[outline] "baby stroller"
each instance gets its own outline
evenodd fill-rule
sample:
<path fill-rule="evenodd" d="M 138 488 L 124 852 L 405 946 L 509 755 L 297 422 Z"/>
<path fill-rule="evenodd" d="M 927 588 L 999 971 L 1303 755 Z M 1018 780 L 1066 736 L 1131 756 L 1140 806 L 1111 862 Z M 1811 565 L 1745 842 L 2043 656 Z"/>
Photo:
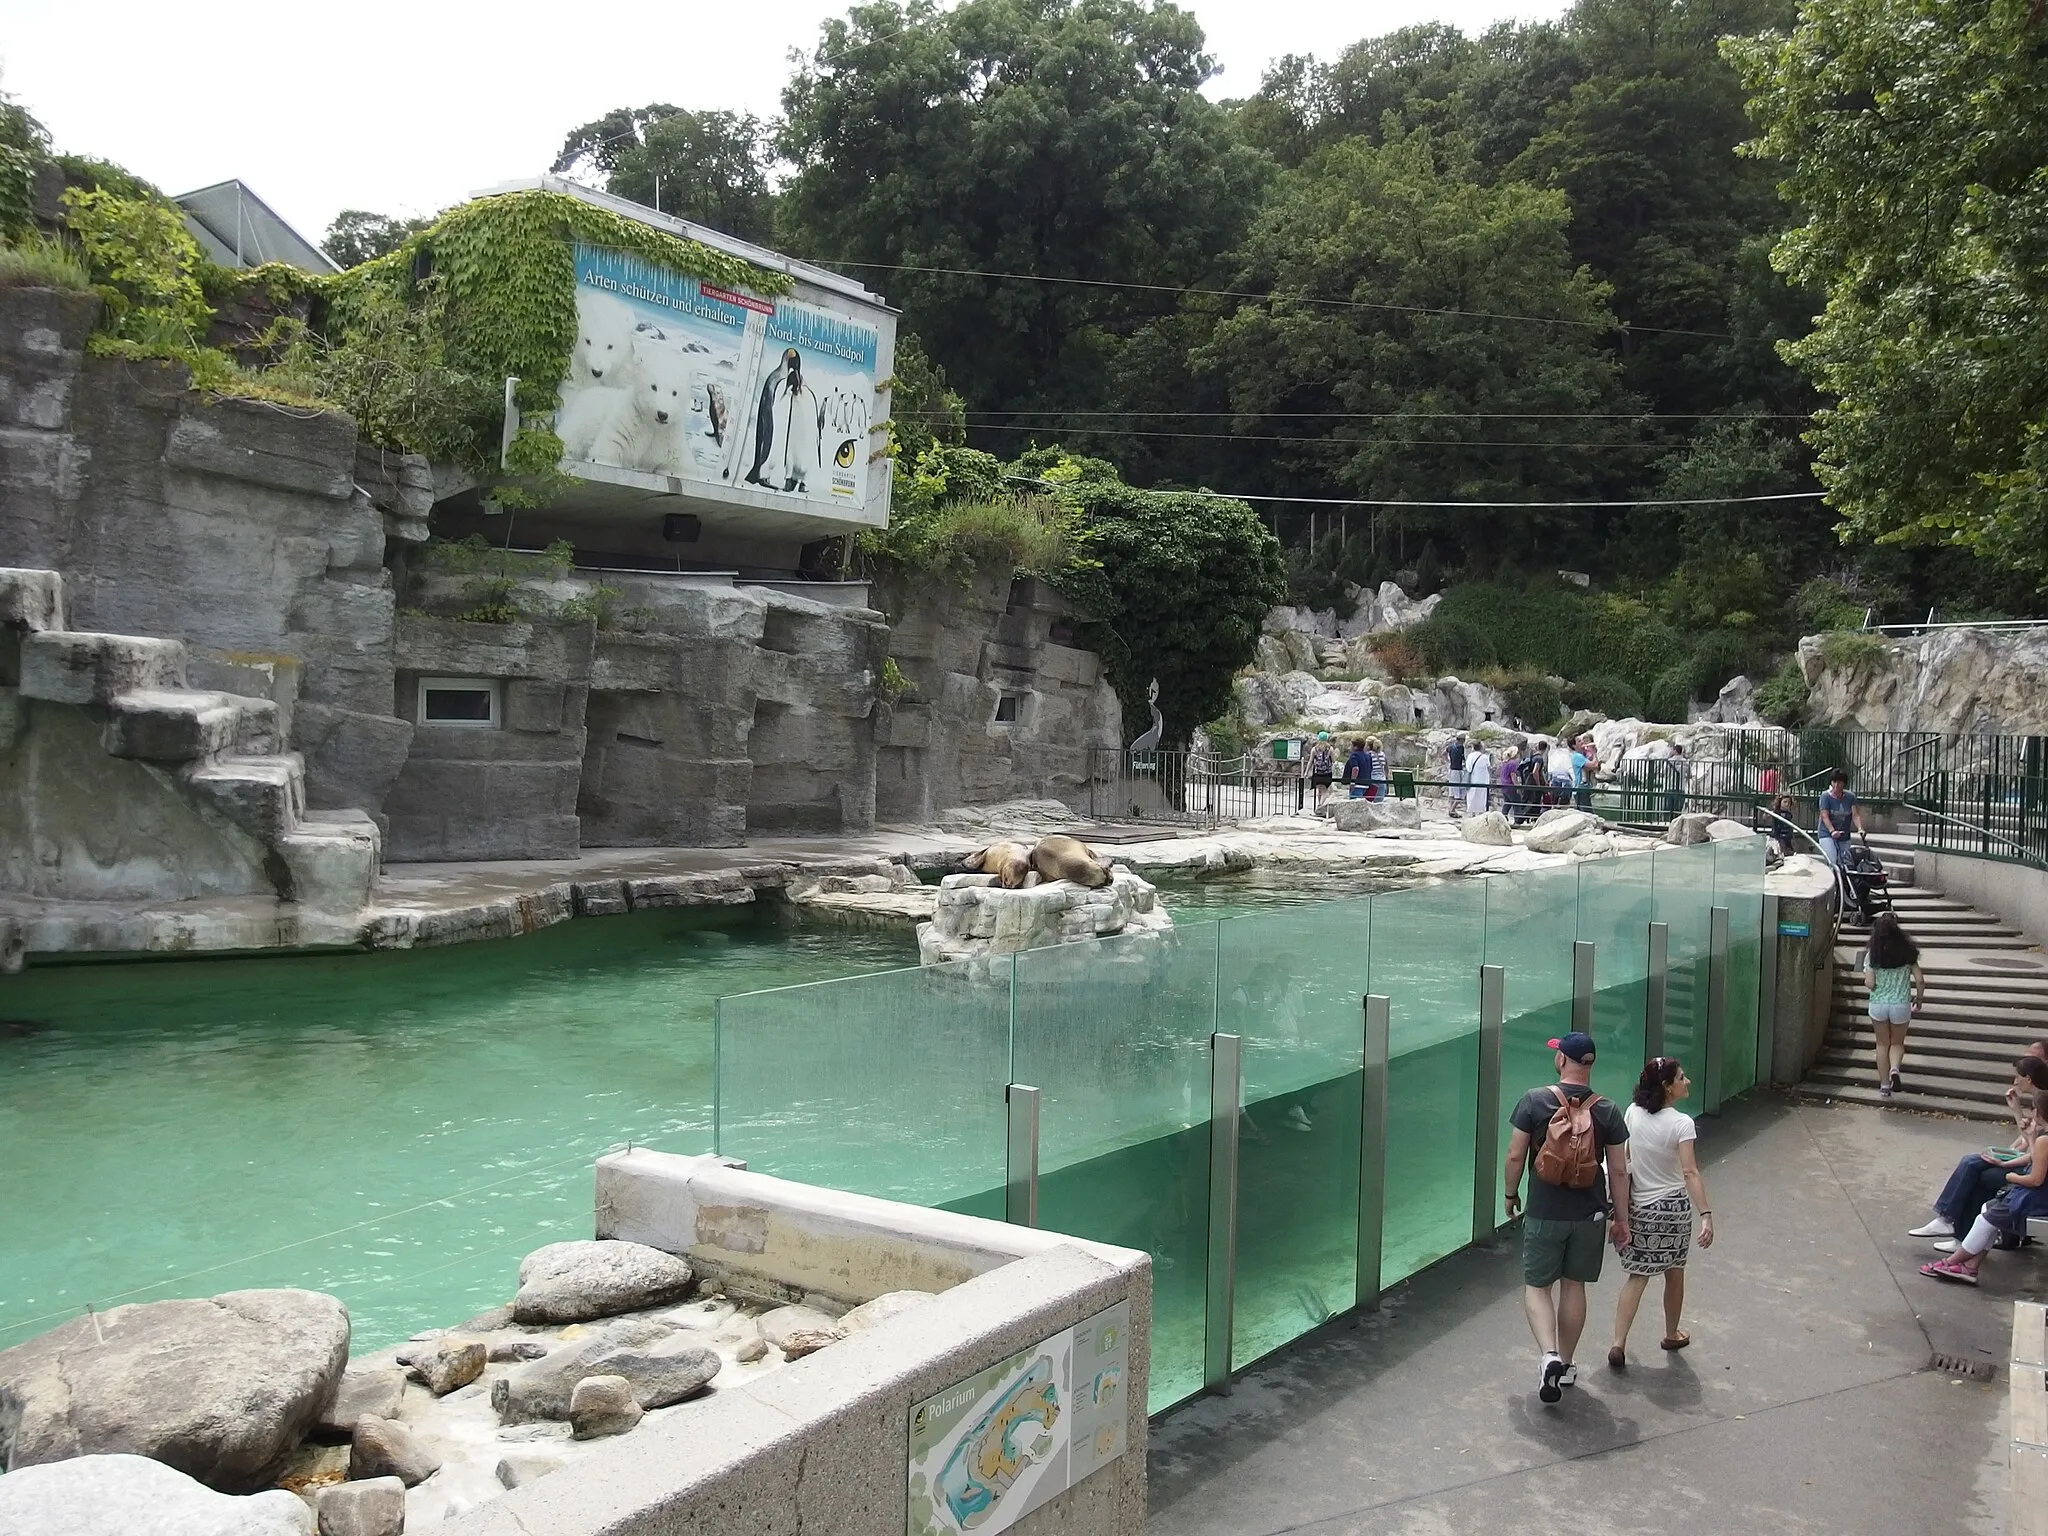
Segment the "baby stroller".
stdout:
<path fill-rule="evenodd" d="M 1842 909 L 1845 914 L 1853 911 L 1862 925 L 1870 925 L 1879 913 L 1893 910 L 1888 888 L 1888 875 L 1882 863 L 1865 843 L 1849 845 L 1836 871 Z"/>

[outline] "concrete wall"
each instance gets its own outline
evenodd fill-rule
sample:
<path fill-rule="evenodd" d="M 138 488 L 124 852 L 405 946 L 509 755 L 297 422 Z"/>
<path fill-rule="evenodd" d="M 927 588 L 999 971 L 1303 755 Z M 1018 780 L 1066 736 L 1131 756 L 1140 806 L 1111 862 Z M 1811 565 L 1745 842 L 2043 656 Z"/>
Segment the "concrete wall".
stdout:
<path fill-rule="evenodd" d="M 86 359 L 82 353 L 98 304 L 91 296 L 36 289 L 0 288 L 0 565 L 57 570 L 64 575 L 72 628 L 184 640 L 192 686 L 274 699 L 291 745 L 305 754 L 309 805 L 376 810 L 404 760 L 411 728 L 392 714 L 394 597 L 385 564 L 382 514 L 355 484 L 357 434 L 350 418 L 195 395 L 179 366 Z"/>
<path fill-rule="evenodd" d="M 1766 932 L 1763 942 L 1776 945 L 1776 993 L 1772 1017 L 1770 1059 L 1765 1064 L 1770 1082 L 1785 1087 L 1801 1082 L 1822 1049 L 1832 1009 L 1834 941 L 1837 921 L 1837 888 L 1831 871 L 1818 856 L 1803 855 L 1792 858 L 1766 878 L 1766 896 L 1777 898 L 1779 926 L 1806 926 L 1805 937 Z"/>
<path fill-rule="evenodd" d="M 2008 862 L 1956 853 L 1941 853 L 1915 849 L 1913 856 L 1915 882 L 1998 916 L 2039 943 L 2048 943 L 2048 871 Z"/>
<path fill-rule="evenodd" d="M 736 1292 L 751 1282 L 763 1296 L 865 1300 L 888 1289 L 946 1287 L 938 1299 L 739 1388 L 714 1392 L 696 1411 L 643 1427 L 605 1450 L 447 1523 L 450 1536 L 785 1536 L 812 1531 L 840 1536 L 901 1536 L 906 1529 L 908 1417 L 912 1405 L 1121 1300 L 1131 1303 L 1125 1454 L 1014 1526 L 1027 1535 L 1134 1536 L 1144 1527 L 1147 1371 L 1150 1329 L 1150 1262 L 1144 1253 L 767 1178 L 706 1159 L 635 1151 L 600 1160 L 597 1177 L 598 1235 L 646 1242 L 686 1255 Z"/>
<path fill-rule="evenodd" d="M 911 687 L 878 717 L 876 813 L 884 821 L 927 821 L 946 807 L 1029 797 L 1078 800 L 1085 795 L 1091 751 L 1121 747 L 1121 708 L 1095 653 L 1071 645 L 1072 612 L 1064 601 L 1041 581 L 984 577 L 966 585 L 942 584 L 900 597 L 903 609 L 889 637 L 889 652 Z M 1018 700 L 1014 722 L 996 718 L 1005 693 Z"/>

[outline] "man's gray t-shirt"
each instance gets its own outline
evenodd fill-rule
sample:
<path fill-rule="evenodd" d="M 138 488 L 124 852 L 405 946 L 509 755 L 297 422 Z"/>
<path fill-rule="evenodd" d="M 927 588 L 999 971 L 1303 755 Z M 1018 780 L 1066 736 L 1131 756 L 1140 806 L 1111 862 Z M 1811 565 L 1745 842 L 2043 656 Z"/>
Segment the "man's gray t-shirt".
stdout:
<path fill-rule="evenodd" d="M 1530 1138 L 1525 1215 L 1540 1220 L 1588 1220 L 1608 1208 L 1604 1160 L 1607 1147 L 1627 1142 L 1628 1132 L 1623 1112 L 1610 1100 L 1602 1098 L 1592 1111 L 1597 1155 L 1600 1159 L 1592 1185 L 1585 1189 L 1573 1189 L 1549 1184 L 1535 1174 L 1536 1159 L 1547 1137 L 1550 1122 L 1559 1105 L 1551 1087 L 1529 1090 L 1517 1103 L 1510 1117 L 1512 1126 L 1526 1132 Z M 1588 1086 L 1560 1083 L 1557 1087 L 1574 1100 L 1593 1092 Z"/>

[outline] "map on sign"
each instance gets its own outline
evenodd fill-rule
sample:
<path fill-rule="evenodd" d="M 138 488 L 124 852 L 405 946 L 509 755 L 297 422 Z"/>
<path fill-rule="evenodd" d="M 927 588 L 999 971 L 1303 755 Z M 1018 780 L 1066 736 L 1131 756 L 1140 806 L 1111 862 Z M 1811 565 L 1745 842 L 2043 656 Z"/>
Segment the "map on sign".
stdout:
<path fill-rule="evenodd" d="M 911 1408 L 909 1423 L 908 1536 L 994 1536 L 1121 1453 L 1125 1447 L 1128 1302 L 1120 1304 L 986 1369 Z"/>

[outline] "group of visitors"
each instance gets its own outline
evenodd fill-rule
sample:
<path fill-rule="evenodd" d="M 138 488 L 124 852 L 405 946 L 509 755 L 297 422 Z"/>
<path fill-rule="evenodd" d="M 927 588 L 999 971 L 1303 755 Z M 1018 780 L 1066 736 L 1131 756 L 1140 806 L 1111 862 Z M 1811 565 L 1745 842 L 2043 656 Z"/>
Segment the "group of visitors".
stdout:
<path fill-rule="evenodd" d="M 1590 810 L 1595 779 L 1603 772 L 1597 747 L 1590 735 L 1529 743 L 1511 739 L 1496 759 L 1485 744 L 1460 734 L 1447 746 L 1450 814 L 1479 814 L 1491 807 L 1501 810 L 1514 825 L 1535 820 L 1547 807 L 1573 804 Z"/>
<path fill-rule="evenodd" d="M 1628 1368 L 1627 1341 L 1649 1281 L 1663 1276 L 1663 1350 L 1680 1351 L 1692 1342 L 1681 1325 L 1686 1271 L 1696 1216 L 1703 1250 L 1715 1241 L 1713 1216 L 1696 1156 L 1696 1123 L 1679 1108 L 1692 1085 L 1680 1060 L 1663 1055 L 1646 1062 L 1625 1111 L 1592 1090 L 1590 1083 L 1597 1048 L 1591 1036 L 1576 1030 L 1550 1042 L 1558 1082 L 1524 1094 L 1509 1117 L 1513 1130 L 1504 1165 L 1508 1216 L 1521 1218 L 1525 1312 L 1540 1355 L 1538 1397 L 1552 1405 L 1578 1380 L 1575 1352 L 1587 1320 L 1587 1285 L 1600 1279 L 1606 1245 L 1613 1244 L 1627 1277 L 1617 1304 L 1607 1362 L 1614 1371 Z M 1521 1193 L 1525 1169 L 1530 1176 L 1526 1210 Z"/>
<path fill-rule="evenodd" d="M 1935 1201 L 1933 1219 L 1908 1233 L 1912 1237 L 1934 1239 L 1934 1247 L 1947 1256 L 1922 1265 L 1919 1271 L 1927 1277 L 1965 1285 L 1978 1285 L 1986 1253 L 1994 1249 L 2015 1249 L 2026 1243 L 2028 1218 L 2048 1215 L 2048 1041 L 2037 1041 L 2013 1064 L 2014 1078 L 2005 1096 L 2019 1133 L 2010 1144 L 1964 1155 Z"/>
<path fill-rule="evenodd" d="M 1339 773 L 1336 746 L 1328 731 L 1319 731 L 1304 758 L 1305 777 L 1312 790 L 1314 809 L 1319 813 L 1326 808 L 1334 792 L 1334 785 L 1341 780 L 1351 797 L 1378 800 L 1386 799 L 1390 782 L 1389 759 L 1378 736 L 1354 737 Z"/>

